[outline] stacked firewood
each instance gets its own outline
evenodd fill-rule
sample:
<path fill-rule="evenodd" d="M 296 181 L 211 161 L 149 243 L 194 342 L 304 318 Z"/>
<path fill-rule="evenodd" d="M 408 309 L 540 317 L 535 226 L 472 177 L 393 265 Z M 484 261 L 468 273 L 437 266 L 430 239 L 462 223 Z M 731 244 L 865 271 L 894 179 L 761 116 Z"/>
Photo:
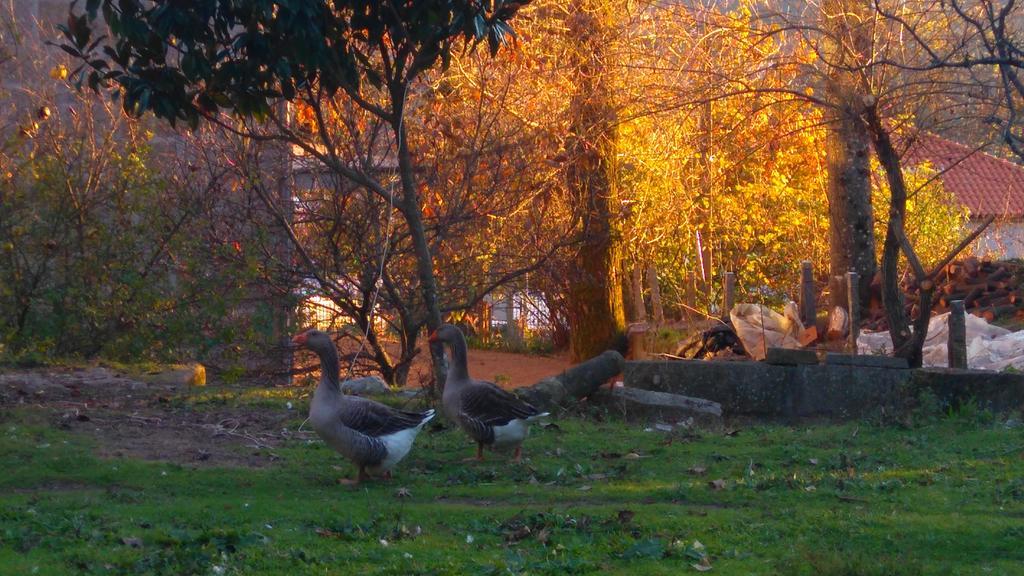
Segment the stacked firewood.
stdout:
<path fill-rule="evenodd" d="M 967 311 L 990 322 L 1015 318 L 1024 321 L 1024 263 L 1013 261 L 987 261 L 971 257 L 948 264 L 934 279 L 935 287 L 932 298 L 932 316 L 948 312 L 950 301 L 963 300 Z M 888 330 L 888 325 L 881 303 L 881 289 L 880 280 L 877 276 L 872 284 L 872 298 L 867 317 L 861 328 L 868 330 Z M 914 280 L 908 278 L 903 283 L 907 311 L 911 318 L 917 317 L 920 312 L 918 288 Z"/>

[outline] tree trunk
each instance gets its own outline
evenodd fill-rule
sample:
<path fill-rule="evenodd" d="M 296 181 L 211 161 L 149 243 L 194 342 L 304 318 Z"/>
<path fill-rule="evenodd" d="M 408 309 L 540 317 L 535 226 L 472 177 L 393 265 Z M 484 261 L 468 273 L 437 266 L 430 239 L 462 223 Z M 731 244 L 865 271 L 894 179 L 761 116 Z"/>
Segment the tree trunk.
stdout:
<path fill-rule="evenodd" d="M 391 86 L 392 110 L 391 126 L 396 136 L 400 178 L 403 196 L 399 206 L 409 228 L 410 236 L 416 258 L 417 274 L 423 299 L 426 325 L 429 331 L 435 330 L 443 323 L 437 296 L 437 285 L 433 270 L 433 260 L 423 221 L 419 195 L 415 181 L 413 165 L 408 145 L 405 126 L 403 120 L 406 86 L 402 85 Z M 430 344 L 430 351 L 434 378 L 437 384 L 438 393 L 443 391 L 446 373 L 443 346 L 439 342 Z"/>
<path fill-rule="evenodd" d="M 922 366 L 922 350 L 926 338 L 931 309 L 934 286 L 932 282 L 925 283 L 924 273 L 918 262 L 915 271 L 920 286 L 918 307 L 920 311 L 911 333 L 899 279 L 898 266 L 901 249 L 913 264 L 918 261 L 903 231 L 906 211 L 907 192 L 898 154 L 892 144 L 889 135 L 878 116 L 876 105 L 866 108 L 866 118 L 879 162 L 885 171 L 890 190 L 890 212 L 883 248 L 881 277 L 883 304 L 888 322 L 895 356 L 906 358 L 910 367 L 915 368 Z"/>
<path fill-rule="evenodd" d="M 859 90 L 857 72 L 850 69 L 860 65 L 870 50 L 870 31 L 865 26 L 869 22 L 870 0 L 830 0 L 822 3 L 822 26 L 836 41 L 830 49 L 826 86 L 827 98 L 834 107 L 827 112 L 829 126 L 826 147 L 826 161 L 828 173 L 827 197 L 829 206 L 830 282 L 831 306 L 847 306 L 845 274 L 850 271 L 858 272 L 861 310 L 869 309 L 871 281 L 877 272 L 870 176 L 870 152 L 871 138 L 862 120 L 863 96 Z"/>
<path fill-rule="evenodd" d="M 567 309 L 570 328 L 570 348 L 572 360 L 578 362 L 595 356 L 610 348 L 620 348 L 624 342 L 625 320 L 622 292 L 619 208 L 615 192 L 614 177 L 617 133 L 615 112 L 609 87 L 606 82 L 606 22 L 611 16 L 607 7 L 595 7 L 584 1 L 578 3 L 579 10 L 570 17 L 570 30 L 577 42 L 576 80 L 578 88 L 570 103 L 571 123 L 567 147 L 570 158 L 567 173 L 569 193 L 581 211 L 582 227 L 581 244 L 568 278 Z"/>
<path fill-rule="evenodd" d="M 870 178 L 870 139 L 855 110 L 844 104 L 834 115 L 829 132 L 826 156 L 828 171 L 827 199 L 829 204 L 830 264 L 830 290 L 832 306 L 845 306 L 847 301 L 845 282 L 845 272 L 853 271 L 859 274 L 859 292 L 862 310 L 868 309 L 870 297 L 870 283 L 876 272 L 875 247 Z"/>

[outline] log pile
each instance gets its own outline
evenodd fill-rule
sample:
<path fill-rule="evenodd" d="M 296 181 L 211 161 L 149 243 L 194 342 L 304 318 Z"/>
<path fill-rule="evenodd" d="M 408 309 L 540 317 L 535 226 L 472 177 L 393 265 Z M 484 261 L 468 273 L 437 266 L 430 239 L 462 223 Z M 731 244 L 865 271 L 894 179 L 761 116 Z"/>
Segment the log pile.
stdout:
<path fill-rule="evenodd" d="M 966 311 L 989 321 L 1015 319 L 1024 321 L 1024 263 L 1013 261 L 984 261 L 972 256 L 949 264 L 936 276 L 931 315 L 943 314 L 949 311 L 949 303 L 955 300 L 964 300 Z M 880 279 L 877 275 L 871 286 L 871 304 L 861 327 L 867 330 L 888 330 L 888 324 L 881 303 L 881 292 Z M 918 287 L 915 281 L 908 279 L 903 284 L 907 312 L 912 319 L 920 314 Z"/>

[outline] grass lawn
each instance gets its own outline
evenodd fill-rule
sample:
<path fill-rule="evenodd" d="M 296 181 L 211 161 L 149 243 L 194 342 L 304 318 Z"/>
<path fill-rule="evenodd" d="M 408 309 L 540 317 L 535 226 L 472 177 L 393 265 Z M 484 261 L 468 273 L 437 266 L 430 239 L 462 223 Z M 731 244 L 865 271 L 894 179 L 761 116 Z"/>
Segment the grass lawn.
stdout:
<path fill-rule="evenodd" d="M 920 418 L 911 426 L 887 427 L 865 422 L 830 425 L 741 427 L 734 435 L 648 432 L 641 426 L 610 419 L 575 416 L 554 420 L 555 427 L 535 427 L 526 447 L 527 464 L 514 467 L 498 456 L 480 465 L 459 462 L 474 449 L 461 434 L 438 426 L 423 433 L 391 482 L 374 482 L 354 489 L 336 483 L 353 468 L 318 441 L 296 438 L 274 449 L 278 459 L 262 468 L 236 468 L 97 457 L 94 438 L 58 429 L 39 409 L 16 408 L 0 414 L 0 574 L 673 574 L 709 571 L 720 574 L 1024 574 L 1024 426 L 975 412 Z M 254 402 L 252 410 L 284 411 L 283 400 Z"/>

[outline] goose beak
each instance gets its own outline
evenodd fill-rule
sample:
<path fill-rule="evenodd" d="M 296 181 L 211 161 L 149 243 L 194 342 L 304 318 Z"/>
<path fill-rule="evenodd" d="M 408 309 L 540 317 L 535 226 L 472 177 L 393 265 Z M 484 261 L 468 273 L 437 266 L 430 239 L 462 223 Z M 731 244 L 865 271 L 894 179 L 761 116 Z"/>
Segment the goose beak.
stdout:
<path fill-rule="evenodd" d="M 307 341 L 307 337 L 306 333 L 301 333 L 294 336 L 291 341 L 293 345 L 298 346 L 302 346 L 306 345 Z"/>
<path fill-rule="evenodd" d="M 435 331 L 431 332 L 429 336 L 428 337 L 428 342 L 433 343 L 438 342 L 441 340 L 440 339 L 437 334 L 437 333 L 436 329 Z"/>

